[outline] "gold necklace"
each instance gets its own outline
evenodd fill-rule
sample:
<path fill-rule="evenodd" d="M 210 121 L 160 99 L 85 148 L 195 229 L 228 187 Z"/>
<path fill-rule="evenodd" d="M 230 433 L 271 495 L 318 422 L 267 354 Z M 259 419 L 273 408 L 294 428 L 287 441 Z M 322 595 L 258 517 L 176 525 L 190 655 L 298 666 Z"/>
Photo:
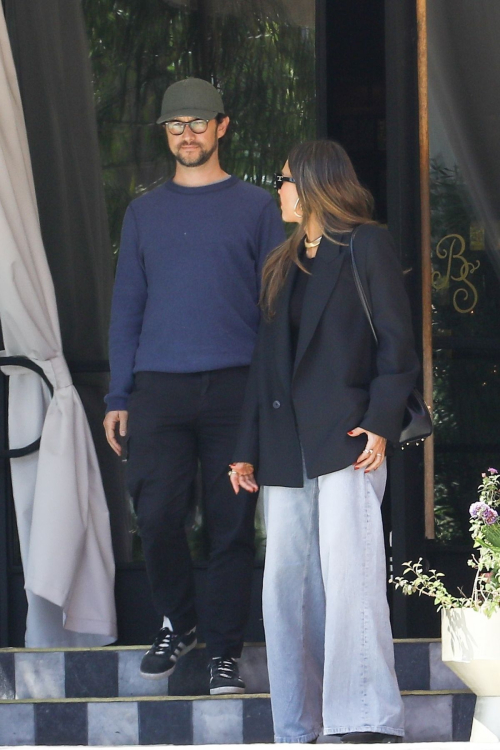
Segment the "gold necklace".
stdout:
<path fill-rule="evenodd" d="M 322 239 L 322 234 L 321 236 L 312 241 L 308 241 L 304 238 L 304 244 L 306 249 L 317 247 L 320 243 Z"/>

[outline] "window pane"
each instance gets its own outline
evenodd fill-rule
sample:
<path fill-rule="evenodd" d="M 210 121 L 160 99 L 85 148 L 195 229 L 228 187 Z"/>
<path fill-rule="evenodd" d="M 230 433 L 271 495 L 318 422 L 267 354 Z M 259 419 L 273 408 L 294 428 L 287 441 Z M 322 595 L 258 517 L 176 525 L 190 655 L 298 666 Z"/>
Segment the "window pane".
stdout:
<path fill-rule="evenodd" d="M 435 497 L 437 538 L 446 542 L 470 542 L 468 508 L 475 499 L 481 473 L 491 466 L 497 467 L 500 451 L 500 442 L 498 432 L 498 415 L 500 411 L 500 354 L 484 353 L 483 357 L 475 350 L 470 352 L 458 349 L 441 349 L 434 352 L 435 445 Z"/>
<path fill-rule="evenodd" d="M 271 190 L 272 174 L 281 168 L 291 146 L 316 134 L 314 0 L 199 0 L 195 3 L 182 0 L 83 0 L 92 56 L 98 123 L 108 210 L 114 249 L 118 247 L 120 229 L 124 211 L 130 200 L 171 176 L 173 172 L 173 162 L 166 147 L 163 130 L 155 124 L 165 87 L 180 79 L 194 75 L 209 80 L 220 87 L 232 123 L 221 153 L 225 170 Z"/>
<path fill-rule="evenodd" d="M 500 57 L 495 30 L 500 22 L 500 8 L 497 0 L 483 0 L 474 8 L 467 0 L 428 2 L 430 178 L 432 234 L 432 304 L 435 422 L 435 502 L 437 538 L 443 542 L 470 543 L 468 507 L 475 499 L 482 472 L 499 464 L 500 444 L 498 425 L 500 413 L 500 227 L 498 127 L 500 108 L 496 94 Z"/>

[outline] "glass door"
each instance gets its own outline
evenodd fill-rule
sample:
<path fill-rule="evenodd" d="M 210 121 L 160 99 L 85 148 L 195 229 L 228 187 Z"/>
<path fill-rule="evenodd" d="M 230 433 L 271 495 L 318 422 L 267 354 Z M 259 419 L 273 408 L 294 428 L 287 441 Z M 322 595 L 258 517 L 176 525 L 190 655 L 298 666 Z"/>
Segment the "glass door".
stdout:
<path fill-rule="evenodd" d="M 498 138 L 500 122 L 500 102 L 497 94 L 500 58 L 496 30 L 500 23 L 500 8 L 497 0 L 480 0 L 472 4 L 466 0 L 417 0 L 420 45 L 419 60 L 422 226 L 425 392 L 434 405 L 435 435 L 426 445 L 425 465 L 426 485 L 426 537 L 435 538 L 440 547 L 458 551 L 469 544 L 469 505 L 475 500 L 482 473 L 491 467 L 500 469 L 500 216 L 500 148 Z"/>

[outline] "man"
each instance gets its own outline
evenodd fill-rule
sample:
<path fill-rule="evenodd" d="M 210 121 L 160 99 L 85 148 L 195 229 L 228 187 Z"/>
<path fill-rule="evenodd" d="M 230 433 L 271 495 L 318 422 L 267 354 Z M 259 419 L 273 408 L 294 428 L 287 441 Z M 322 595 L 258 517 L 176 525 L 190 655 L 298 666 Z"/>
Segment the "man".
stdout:
<path fill-rule="evenodd" d="M 191 487 L 201 461 L 204 519 L 210 546 L 207 579 L 206 643 L 210 662 L 210 694 L 245 692 L 236 661 L 242 650 L 244 628 L 248 617 L 253 567 L 255 499 L 248 493 L 235 499 L 227 474 L 259 319 L 258 301 L 261 269 L 268 252 L 284 240 L 283 225 L 275 203 L 267 192 L 222 171 L 217 147 L 229 124 L 219 92 L 207 81 L 191 78 L 172 84 L 165 93 L 158 123 L 163 124 L 176 167 L 173 179 L 132 202 L 125 215 L 113 300 L 110 339 L 111 381 L 104 424 L 108 441 L 118 455 L 122 452 L 115 430 L 128 439 L 128 485 L 135 505 L 154 604 L 164 619 L 161 630 L 141 662 L 141 674 L 151 679 L 171 675 L 179 658 L 197 644 L 192 565 L 185 530 Z"/>

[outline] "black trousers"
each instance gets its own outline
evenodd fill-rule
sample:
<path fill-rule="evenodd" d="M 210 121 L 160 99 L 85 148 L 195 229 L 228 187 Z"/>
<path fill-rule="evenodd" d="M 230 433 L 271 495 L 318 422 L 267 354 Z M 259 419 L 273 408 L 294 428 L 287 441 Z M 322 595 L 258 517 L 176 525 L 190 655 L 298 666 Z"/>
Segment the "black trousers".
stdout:
<path fill-rule="evenodd" d="M 233 450 L 248 371 L 247 366 L 197 373 L 138 372 L 135 377 L 135 387 L 129 401 L 129 454 L 127 470 L 129 490 L 134 501 L 154 603 L 159 613 L 170 618 L 174 632 L 184 633 L 196 625 L 193 569 L 185 531 L 192 487 L 200 460 L 202 479 L 203 513 L 209 540 L 209 557 L 207 575 L 207 614 L 205 630 L 208 656 L 239 656 L 243 645 L 243 634 L 249 613 L 254 555 L 254 521 L 256 497 L 244 491 L 234 495 L 227 473 Z"/>

